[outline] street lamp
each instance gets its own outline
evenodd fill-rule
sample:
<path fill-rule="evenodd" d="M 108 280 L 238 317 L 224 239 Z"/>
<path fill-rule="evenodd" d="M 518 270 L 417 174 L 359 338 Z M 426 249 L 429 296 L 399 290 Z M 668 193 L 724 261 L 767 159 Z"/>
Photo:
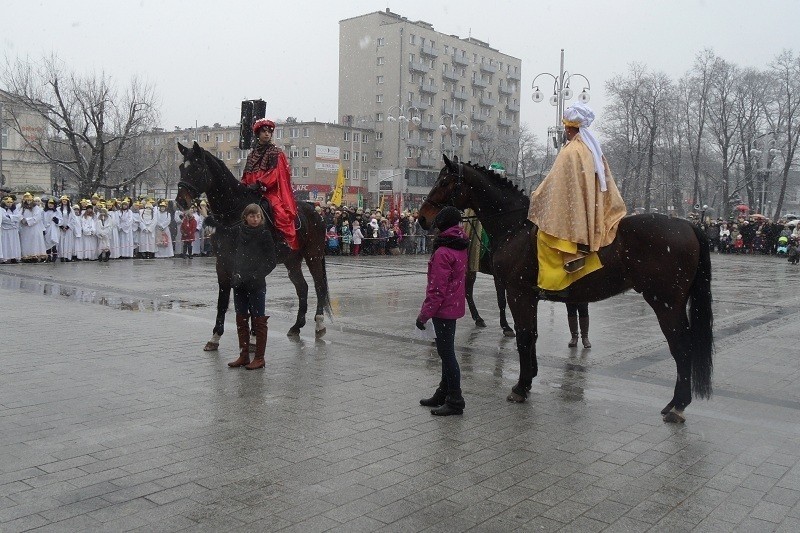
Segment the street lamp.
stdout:
<path fill-rule="evenodd" d="M 401 193 L 405 196 L 402 191 L 407 190 L 407 178 L 405 175 L 405 171 L 407 160 L 408 136 L 410 124 L 419 125 L 421 122 L 421 113 L 420 109 L 412 105 L 393 105 L 387 111 L 387 122 L 398 122 L 398 135 L 397 158 L 398 169 L 402 182 Z M 404 144 L 405 150 L 406 151 L 401 159 L 401 150 Z M 392 113 L 397 112 L 397 117 Z M 404 128 L 406 135 L 403 135 Z M 402 126 L 405 122 L 405 128 Z"/>
<path fill-rule="evenodd" d="M 769 143 L 769 149 L 764 142 L 758 140 L 766 135 L 775 134 L 772 132 L 768 132 L 757 137 L 753 141 L 753 147 L 750 151 L 750 155 L 756 162 L 756 176 L 759 182 L 758 201 L 757 209 L 759 213 L 768 216 L 764 209 L 768 204 L 767 196 L 772 164 L 775 158 L 782 153 L 780 150 L 775 148 L 775 139 L 773 138 Z M 762 156 L 766 156 L 766 160 L 764 166 L 760 166 L 762 162 Z M 759 143 L 764 150 L 758 149 Z"/>
<path fill-rule="evenodd" d="M 454 158 L 456 145 L 455 140 L 455 135 L 462 131 L 465 135 L 470 128 L 467 122 L 469 119 L 464 113 L 456 113 L 455 105 L 455 101 L 453 100 L 450 113 L 447 113 L 447 108 L 444 109 L 445 113 L 440 116 L 440 122 L 439 129 L 443 137 L 448 131 L 450 136 L 450 159 Z"/>
<path fill-rule="evenodd" d="M 590 82 L 584 75 L 577 73 L 571 74 L 564 70 L 564 49 L 561 49 L 559 74 L 557 76 L 548 72 L 544 72 L 536 75 L 533 80 L 532 85 L 533 92 L 531 96 L 533 101 L 538 103 L 544 100 L 545 96 L 535 81 L 541 76 L 550 76 L 553 80 L 553 93 L 549 99 L 550 104 L 556 107 L 556 121 L 554 126 L 548 129 L 548 137 L 553 139 L 555 150 L 559 152 L 564 143 L 563 138 L 564 127 L 561 121 L 564 110 L 564 100 L 570 100 L 574 95 L 573 91 L 570 87 L 571 78 L 576 77 L 583 78 L 586 84 L 577 98 L 579 102 L 586 104 L 590 99 Z"/>

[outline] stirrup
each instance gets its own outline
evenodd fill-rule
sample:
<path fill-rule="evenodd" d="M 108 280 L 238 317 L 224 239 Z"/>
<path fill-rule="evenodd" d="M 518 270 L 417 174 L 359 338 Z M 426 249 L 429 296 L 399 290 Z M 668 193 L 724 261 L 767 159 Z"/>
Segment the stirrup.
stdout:
<path fill-rule="evenodd" d="M 585 257 L 580 257 L 580 258 L 570 261 L 564 264 L 564 270 L 568 273 L 574 273 L 580 270 L 585 267 Z"/>

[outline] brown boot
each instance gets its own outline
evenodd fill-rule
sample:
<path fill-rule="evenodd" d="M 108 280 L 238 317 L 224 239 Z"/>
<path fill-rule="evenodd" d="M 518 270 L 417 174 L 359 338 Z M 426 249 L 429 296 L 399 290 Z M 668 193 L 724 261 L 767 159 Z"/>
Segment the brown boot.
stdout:
<path fill-rule="evenodd" d="M 238 359 L 228 363 L 228 367 L 235 368 L 250 364 L 250 360 L 248 348 L 249 344 L 248 345 L 250 331 L 249 324 L 249 315 L 236 314 L 236 319 L 237 333 L 240 352 Z"/>
<path fill-rule="evenodd" d="M 583 347 L 587 349 L 592 347 L 588 337 L 589 327 L 589 315 L 583 317 L 579 317 L 581 336 Z"/>
<path fill-rule="evenodd" d="M 572 348 L 577 346 L 579 333 L 578 330 L 578 317 L 568 315 L 568 323 L 571 335 L 571 339 L 568 344 L 568 347 Z"/>
<path fill-rule="evenodd" d="M 253 320 L 254 329 L 256 337 L 256 345 L 255 356 L 252 362 L 244 367 L 249 370 L 263 368 L 265 365 L 265 358 L 264 360 L 268 328 L 267 323 L 269 316 L 264 316 L 262 317 L 254 317 Z"/>

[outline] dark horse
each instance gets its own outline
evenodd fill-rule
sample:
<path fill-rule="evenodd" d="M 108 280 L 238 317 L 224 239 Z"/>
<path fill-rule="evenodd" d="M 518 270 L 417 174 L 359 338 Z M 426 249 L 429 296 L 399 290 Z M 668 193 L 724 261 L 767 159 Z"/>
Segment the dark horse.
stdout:
<path fill-rule="evenodd" d="M 178 147 L 185 160 L 180 166 L 180 179 L 176 201 L 183 210 L 199 195 L 205 192 L 216 222 L 216 230 L 211 240 L 216 258 L 216 270 L 219 289 L 217 307 L 217 315 L 212 338 L 203 349 L 208 351 L 217 349 L 224 330 L 225 314 L 229 306 L 235 241 L 233 237 L 237 226 L 241 223 L 241 213 L 248 204 L 260 202 L 261 195 L 242 184 L 236 179 L 223 162 L 195 142 L 191 149 L 178 143 Z M 323 312 L 331 316 L 325 261 L 325 230 L 323 220 L 310 204 L 299 201 L 298 210 L 300 225 L 298 233 L 301 248 L 277 259 L 285 264 L 290 279 L 295 287 L 299 302 L 296 321 L 289 331 L 287 336 L 298 336 L 306 321 L 308 286 L 302 272 L 301 265 L 304 258 L 314 282 L 317 299 L 315 318 L 315 336 L 320 339 L 325 333 Z"/>
<path fill-rule="evenodd" d="M 465 294 L 470 314 L 477 327 L 486 327 L 486 323 L 480 315 L 474 300 L 474 286 L 479 272 L 493 277 L 500 316 L 500 324 L 505 336 L 511 337 L 515 336 L 514 331 L 507 322 L 506 311 L 507 301 L 505 288 L 499 277 L 494 276 L 493 267 L 491 243 L 487 246 L 482 243 L 480 235 L 482 226 L 475 223 L 475 216 L 461 217 L 468 230 L 470 241 L 470 245 L 468 249 L 470 254 L 468 271 L 466 275 Z M 475 253 L 479 254 L 477 264 L 478 270 L 473 270 L 474 262 L 472 256 Z"/>
<path fill-rule="evenodd" d="M 598 251 L 603 267 L 572 284 L 565 293 L 546 299 L 571 303 L 599 301 L 631 289 L 641 293 L 655 313 L 677 367 L 677 377 L 673 397 L 661 412 L 666 422 L 684 422 L 683 412 L 692 400 L 692 393 L 701 398 L 710 396 L 713 348 L 710 246 L 704 233 L 687 221 L 654 214 L 627 216 L 620 221 L 615 241 Z M 493 258 L 495 275 L 501 277 L 506 288 L 515 327 L 520 363 L 520 377 L 508 397 L 508 401 L 523 402 L 538 371 L 535 345 L 537 337 L 537 308 L 539 299 L 544 297 L 537 288 L 536 227 L 519 213 L 528 211 L 529 199 L 510 182 L 485 169 L 444 158 L 445 165 L 420 210 L 419 223 L 426 228 L 444 206 L 452 205 L 460 209 L 472 208 L 495 243 Z"/>

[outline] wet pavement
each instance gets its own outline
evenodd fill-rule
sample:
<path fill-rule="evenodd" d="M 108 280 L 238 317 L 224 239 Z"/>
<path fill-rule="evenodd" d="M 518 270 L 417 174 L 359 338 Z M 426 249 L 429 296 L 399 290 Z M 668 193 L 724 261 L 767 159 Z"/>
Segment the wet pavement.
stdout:
<path fill-rule="evenodd" d="M 569 349 L 564 305 L 540 303 L 539 373 L 527 404 L 509 404 L 504 399 L 519 374 L 515 340 L 502 336 L 490 277 L 478 276 L 475 299 L 489 327 L 478 329 L 468 317 L 459 321 L 456 338 L 467 408 L 463 417 L 435 418 L 417 404 L 437 383 L 439 361 L 431 344 L 414 338 L 413 323 L 423 295 L 426 257 L 328 258 L 328 271 L 334 315 L 323 340 L 314 340 L 312 314 L 299 340 L 285 337 L 297 309 L 293 288 L 280 267 L 268 280 L 269 335 L 266 370 L 249 372 L 226 367 L 237 351 L 232 310 L 219 352 L 202 352 L 214 320 L 216 288 L 212 258 L 0 266 L 3 371 L 0 375 L 0 531 L 203 531 L 800 531 L 800 361 L 797 347 L 800 318 L 799 269 L 776 257 L 713 256 L 716 348 L 713 399 L 690 404 L 684 425 L 664 425 L 658 412 L 671 397 L 675 368 L 652 311 L 634 292 L 590 305 L 592 349 Z"/>

